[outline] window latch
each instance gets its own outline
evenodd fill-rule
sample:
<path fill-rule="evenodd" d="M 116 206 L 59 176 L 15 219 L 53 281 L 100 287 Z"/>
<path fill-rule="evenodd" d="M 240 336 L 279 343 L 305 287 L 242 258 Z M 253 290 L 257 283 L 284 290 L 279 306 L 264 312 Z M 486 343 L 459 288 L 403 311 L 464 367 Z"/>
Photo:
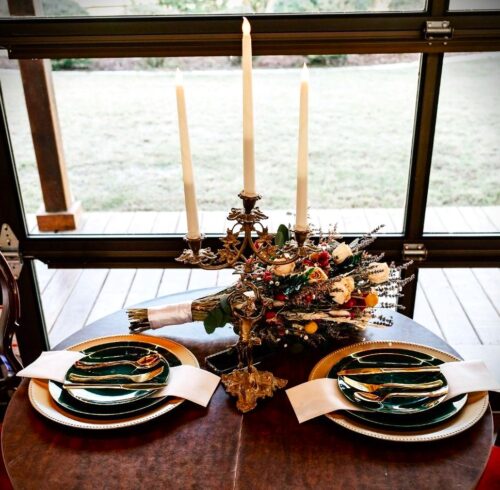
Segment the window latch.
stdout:
<path fill-rule="evenodd" d="M 0 234 L 0 250 L 4 256 L 16 280 L 18 279 L 23 265 L 21 256 L 19 250 L 19 241 L 8 224 L 4 223 L 1 227 Z"/>
<path fill-rule="evenodd" d="M 450 21 L 443 20 L 441 21 L 426 21 L 424 29 L 424 36 L 426 40 L 447 40 L 452 38 L 453 32 Z"/>
<path fill-rule="evenodd" d="M 427 251 L 426 247 L 422 244 L 418 243 L 407 243 L 403 245 L 403 260 L 424 261 L 427 256 Z"/>

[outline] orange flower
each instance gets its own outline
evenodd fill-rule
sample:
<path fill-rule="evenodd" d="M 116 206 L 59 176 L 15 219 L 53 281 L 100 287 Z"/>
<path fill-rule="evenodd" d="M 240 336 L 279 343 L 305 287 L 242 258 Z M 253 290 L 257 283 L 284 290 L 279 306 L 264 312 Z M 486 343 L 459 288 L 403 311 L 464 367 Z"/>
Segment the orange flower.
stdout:
<path fill-rule="evenodd" d="M 308 283 L 312 284 L 313 283 L 322 282 L 328 279 L 328 277 L 326 273 L 319 267 L 312 267 L 307 270 L 308 273 L 310 271 L 308 278 Z"/>

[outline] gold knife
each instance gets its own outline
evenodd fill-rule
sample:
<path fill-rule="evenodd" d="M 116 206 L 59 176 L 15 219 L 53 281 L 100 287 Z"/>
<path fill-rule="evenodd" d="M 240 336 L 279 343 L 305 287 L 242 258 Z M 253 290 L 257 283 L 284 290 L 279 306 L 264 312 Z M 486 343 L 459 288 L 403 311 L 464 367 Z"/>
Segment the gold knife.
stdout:
<path fill-rule="evenodd" d="M 365 375 L 375 374 L 390 373 L 402 373 L 435 372 L 440 372 L 440 366 L 424 366 L 422 367 L 404 367 L 396 368 L 398 367 L 388 368 L 363 368 L 347 369 L 337 372 L 337 376 Z"/>
<path fill-rule="evenodd" d="M 419 390 L 438 388 L 443 385 L 443 381 L 440 378 L 434 381 L 421 383 L 394 383 L 372 384 L 357 381 L 347 376 L 342 376 L 342 380 L 348 385 L 353 388 L 363 392 L 374 392 L 394 388 L 400 389 Z"/>
<path fill-rule="evenodd" d="M 105 384 L 101 383 L 97 384 L 71 383 L 65 383 L 61 386 L 66 390 L 83 389 L 111 389 L 134 390 L 154 390 L 164 388 L 166 385 L 166 383 L 134 383 L 112 384 Z"/>

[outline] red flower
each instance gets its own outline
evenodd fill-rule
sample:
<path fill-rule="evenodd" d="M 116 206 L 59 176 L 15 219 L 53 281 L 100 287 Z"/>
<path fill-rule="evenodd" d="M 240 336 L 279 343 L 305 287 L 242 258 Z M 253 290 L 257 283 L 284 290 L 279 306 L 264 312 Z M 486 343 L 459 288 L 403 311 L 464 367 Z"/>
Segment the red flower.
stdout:
<path fill-rule="evenodd" d="M 319 266 L 323 268 L 328 267 L 330 263 L 330 258 L 331 258 L 330 254 L 326 251 L 322 251 L 322 252 L 318 254 L 318 256 L 317 261 Z"/>
<path fill-rule="evenodd" d="M 275 300 L 280 301 L 286 301 L 287 297 L 282 293 L 277 293 L 274 298 Z"/>
<path fill-rule="evenodd" d="M 263 276 L 263 280 L 266 282 L 270 282 L 272 279 L 272 273 L 269 271 L 265 271 Z"/>
<path fill-rule="evenodd" d="M 267 311 L 265 314 L 266 321 L 269 321 L 275 318 L 277 314 L 275 311 Z"/>
<path fill-rule="evenodd" d="M 355 307 L 353 306 L 356 306 L 356 300 L 354 298 L 350 298 L 342 307 L 348 309 Z"/>

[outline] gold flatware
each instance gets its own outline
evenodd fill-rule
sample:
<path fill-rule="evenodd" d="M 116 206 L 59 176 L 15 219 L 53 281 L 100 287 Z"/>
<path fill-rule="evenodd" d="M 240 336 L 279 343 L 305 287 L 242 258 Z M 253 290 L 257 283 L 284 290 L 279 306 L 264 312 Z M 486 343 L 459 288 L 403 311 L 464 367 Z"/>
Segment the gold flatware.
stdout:
<path fill-rule="evenodd" d="M 365 383 L 358 381 L 352 379 L 346 376 L 342 376 L 341 379 L 348 385 L 355 389 L 359 390 L 363 392 L 374 392 L 382 390 L 394 388 L 397 389 L 412 389 L 423 390 L 437 388 L 441 387 L 443 385 L 443 381 L 440 379 L 431 382 L 411 384 L 412 383 L 391 383 L 375 384 Z"/>
<path fill-rule="evenodd" d="M 68 376 L 69 381 L 74 382 L 80 383 L 84 383 L 88 384 L 103 381 L 110 381 L 120 379 L 127 379 L 133 382 L 137 383 L 141 383 L 145 382 L 154 378 L 163 372 L 164 368 L 163 366 L 155 370 L 140 374 L 133 375 L 119 374 L 115 374 L 95 376 L 79 375 L 71 372 Z"/>
<path fill-rule="evenodd" d="M 109 389 L 132 390 L 155 390 L 163 388 L 166 386 L 166 383 L 135 383 L 113 384 L 102 384 L 70 383 L 63 383 L 63 388 L 67 390 L 82 389 Z"/>
<path fill-rule="evenodd" d="M 359 368 L 342 370 L 337 373 L 337 376 L 367 375 L 373 374 L 392 373 L 407 373 L 415 372 L 413 373 L 424 372 L 440 372 L 439 366 L 425 366 L 421 367 L 405 367 L 383 368 Z"/>
<path fill-rule="evenodd" d="M 117 366 L 126 365 L 130 365 L 142 369 L 151 368 L 158 364 L 162 359 L 160 355 L 156 353 L 151 353 L 135 360 L 126 360 L 126 359 L 96 362 L 81 361 L 81 360 L 75 362 L 74 366 L 79 369 L 84 370 L 98 369 L 100 368 Z"/>
<path fill-rule="evenodd" d="M 378 403 L 383 403 L 386 399 L 398 397 L 399 398 L 435 398 L 443 396 L 448 393 L 448 387 L 446 386 L 437 390 L 424 392 L 392 392 L 382 395 L 378 395 L 374 393 L 360 392 L 355 392 L 354 397 L 359 401 Z"/>

